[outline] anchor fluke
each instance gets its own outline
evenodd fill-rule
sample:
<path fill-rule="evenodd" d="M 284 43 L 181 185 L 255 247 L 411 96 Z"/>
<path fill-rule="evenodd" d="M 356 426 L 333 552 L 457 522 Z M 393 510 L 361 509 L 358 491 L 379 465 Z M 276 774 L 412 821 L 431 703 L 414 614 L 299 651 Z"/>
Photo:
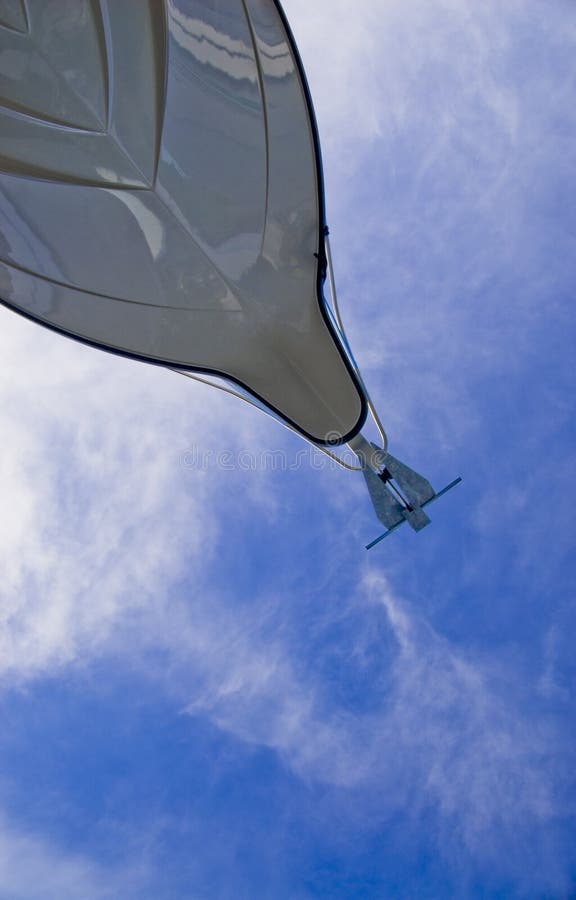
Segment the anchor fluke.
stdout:
<path fill-rule="evenodd" d="M 370 549 L 407 521 L 414 531 L 420 531 L 430 523 L 430 518 L 423 509 L 458 484 L 463 479 L 459 477 L 437 493 L 428 480 L 386 451 L 369 442 L 362 435 L 358 435 L 348 443 L 362 463 L 362 472 L 378 519 L 388 530 L 365 547 Z"/>

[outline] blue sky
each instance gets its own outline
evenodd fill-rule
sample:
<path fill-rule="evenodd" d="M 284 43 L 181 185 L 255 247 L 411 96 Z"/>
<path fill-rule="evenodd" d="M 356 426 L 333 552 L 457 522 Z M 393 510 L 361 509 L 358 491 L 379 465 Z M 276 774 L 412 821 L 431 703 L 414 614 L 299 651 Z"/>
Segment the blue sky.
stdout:
<path fill-rule="evenodd" d="M 574 295 L 576 288 L 576 18 L 566 0 L 473 3 L 469 0 L 284 0 L 311 83 L 322 138 L 328 215 L 340 302 L 352 347 L 390 434 L 391 450 L 441 486 L 460 473 L 465 482 L 432 509 L 433 525 L 418 535 L 403 530 L 367 554 L 363 544 L 380 533 L 361 479 L 310 456 L 296 466 L 301 441 L 261 413 L 173 374 L 82 348 L 0 310 L 1 515 L 0 520 L 0 900 L 336 898 L 571 897 L 576 890 L 574 635 Z M 219 449 L 246 463 L 264 450 L 283 450 L 287 466 L 215 465 Z M 189 465 L 191 452 L 212 454 L 206 465 Z"/>

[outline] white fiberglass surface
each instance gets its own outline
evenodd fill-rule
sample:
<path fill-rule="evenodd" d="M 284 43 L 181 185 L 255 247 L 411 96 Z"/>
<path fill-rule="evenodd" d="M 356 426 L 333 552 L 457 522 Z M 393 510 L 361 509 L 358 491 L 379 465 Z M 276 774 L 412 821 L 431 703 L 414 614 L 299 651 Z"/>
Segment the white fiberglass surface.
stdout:
<path fill-rule="evenodd" d="M 359 430 L 365 406 L 361 391 L 321 307 L 318 272 L 322 235 L 321 188 L 313 122 L 295 52 L 275 0 L 101 0 L 13 0 L 0 15 L 0 297 L 10 306 L 70 335 L 150 361 L 217 372 L 240 383 L 308 436 L 320 441 Z"/>

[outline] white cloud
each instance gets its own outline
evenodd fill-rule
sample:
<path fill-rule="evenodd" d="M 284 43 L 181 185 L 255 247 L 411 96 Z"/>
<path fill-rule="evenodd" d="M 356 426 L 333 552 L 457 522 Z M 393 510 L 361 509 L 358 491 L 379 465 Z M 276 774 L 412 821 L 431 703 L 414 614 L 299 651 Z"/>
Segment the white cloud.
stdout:
<path fill-rule="evenodd" d="M 476 411 L 482 381 L 498 372 L 504 378 L 525 378 L 542 357 L 544 327 L 550 316 L 564 318 L 562 279 L 573 282 L 574 237 L 569 202 L 573 181 L 566 162 L 571 152 L 575 121 L 571 96 L 576 29 L 563 3 L 551 4 L 546 17 L 536 5 L 519 2 L 504 4 L 454 0 L 361 0 L 352 7 L 346 2 L 308 4 L 300 0 L 291 0 L 285 5 L 301 47 L 318 112 L 326 166 L 328 214 L 341 307 L 352 345 L 377 403 L 384 397 L 390 433 L 413 443 L 425 440 L 446 448 L 478 436 L 483 421 Z"/>
<path fill-rule="evenodd" d="M 493 850 L 499 837 L 511 838 L 515 830 L 528 822 L 547 823 L 559 810 L 554 781 L 540 760 L 554 755 L 558 736 L 552 728 L 525 716 L 505 664 L 488 656 L 484 662 L 471 659 L 434 631 L 424 620 L 412 615 L 395 599 L 381 576 L 373 573 L 366 582 L 375 602 L 382 602 L 400 649 L 394 661 L 392 701 L 387 707 L 388 733 L 401 760 L 417 760 L 423 805 L 433 802 L 444 820 L 451 820 L 459 827 L 464 843 L 474 850 L 488 843 Z"/>
<path fill-rule="evenodd" d="M 545 833 L 570 812 L 560 794 L 561 770 L 555 767 L 564 752 L 562 733 L 548 720 L 526 714 L 523 701 L 533 688 L 521 689 L 515 682 L 514 669 L 497 657 L 474 659 L 450 643 L 394 596 L 382 573 L 370 571 L 359 594 L 314 619 L 315 636 L 340 616 L 352 633 L 346 653 L 338 658 L 338 647 L 322 651 L 310 667 L 296 650 L 278 612 L 291 601 L 283 596 L 254 601 L 243 613 L 216 596 L 197 600 L 187 612 L 173 613 L 168 691 L 190 698 L 185 710 L 192 715 L 207 716 L 214 724 L 244 741 L 272 748 L 304 781 L 324 782 L 364 797 L 364 814 L 377 822 L 400 810 L 415 821 L 432 815 L 440 852 L 450 855 L 460 848 L 473 859 L 490 859 L 501 870 L 515 873 L 522 852 L 533 844 L 534 857 L 545 853 Z M 350 708 L 337 700 L 337 684 L 331 689 L 323 674 L 326 655 L 335 654 L 346 682 L 365 676 L 371 701 L 369 710 Z M 563 878 L 562 866 L 552 850 L 541 877 Z"/>
<path fill-rule="evenodd" d="M 315 617 L 314 627 L 321 630 L 333 615 L 349 616 L 351 643 L 338 662 L 350 672 L 371 675 L 369 711 L 357 711 L 339 701 L 328 679 L 306 666 L 295 649 L 287 607 L 289 594 L 255 598 L 241 605 L 209 588 L 212 545 L 222 525 L 210 511 L 219 486 L 202 473 L 184 476 L 177 460 L 191 444 L 257 444 L 258 415 L 241 408 L 230 427 L 218 425 L 234 408 L 219 396 L 196 391 L 182 378 L 71 346 L 0 310 L 3 324 L 0 424 L 4 440 L 0 461 L 3 512 L 0 521 L 0 676 L 12 681 L 51 673 L 58 667 L 119 649 L 146 667 L 150 647 L 169 650 L 165 669 L 148 671 L 191 713 L 204 716 L 239 739 L 273 748 L 300 777 L 371 795 L 381 817 L 409 808 L 415 817 L 432 809 L 441 840 L 449 833 L 474 855 L 509 854 L 511 867 L 516 843 L 528 831 L 542 833 L 567 811 L 558 792 L 562 768 L 554 766 L 562 737 L 543 719 L 529 717 L 505 667 L 493 658 L 471 659 L 398 599 L 380 573 L 372 572 L 346 606 Z M 391 422 L 431 439 L 422 422 L 422 378 L 402 383 L 415 358 L 426 376 L 426 403 L 432 420 L 451 410 L 435 427 L 448 445 L 458 431 L 479 426 L 464 406 L 481 372 L 515 365 L 505 343 L 518 322 L 537 322 L 520 297 L 510 319 L 486 330 L 456 298 L 459 279 L 478 290 L 491 270 L 493 248 L 508 259 L 527 247 L 518 238 L 526 183 L 540 152 L 526 159 L 518 148 L 532 105 L 493 73 L 510 45 L 510 33 L 494 4 L 359 1 L 351 16 L 348 0 L 320 3 L 286 0 L 285 6 L 304 55 L 324 138 L 330 191 L 328 201 L 347 240 L 335 261 L 350 299 L 358 289 L 359 258 L 375 273 L 385 256 L 387 282 L 402 294 L 418 297 L 419 279 L 428 271 L 413 265 L 423 255 L 452 276 L 433 285 L 436 298 L 423 317 L 421 304 L 394 307 L 395 329 L 373 328 L 371 316 L 356 314 L 351 343 L 378 378 L 390 370 Z M 404 190 L 398 170 L 387 181 L 402 197 L 382 214 L 387 197 L 353 198 L 359 183 L 352 179 L 376 145 L 383 171 L 417 132 L 425 149 Z M 473 256 L 448 260 L 445 251 L 471 203 L 492 237 Z M 0 846 L 5 858 L 18 856 L 17 846 L 41 861 L 50 850 L 10 835 Z M 362 286 L 362 307 L 385 317 L 382 281 Z M 479 333 L 490 350 L 475 359 L 475 374 L 462 365 L 470 355 L 464 339 Z M 261 511 L 276 508 L 264 481 L 252 482 L 250 502 Z M 541 691 L 556 690 L 555 642 L 550 638 Z M 429 244 L 416 250 L 408 239 L 426 214 Z M 344 542 L 327 547 L 334 565 L 345 565 Z M 189 596 L 168 598 L 171 586 L 185 575 Z M 453 163 L 458 177 L 447 208 L 445 188 Z M 499 208 L 505 210 L 505 230 L 486 226 Z M 526 498 L 511 488 L 512 507 L 521 511 Z M 546 32 L 553 44 L 557 22 L 551 13 Z M 72 862 L 70 871 L 83 872 L 84 863 Z"/>
<path fill-rule="evenodd" d="M 141 889 L 145 879 L 145 871 L 115 871 L 109 867 L 100 866 L 79 854 L 69 853 L 43 837 L 20 829 L 0 814 L 0 900 L 117 900 L 117 898 L 142 897 Z"/>
<path fill-rule="evenodd" d="M 12 682 L 53 673 L 57 668 L 117 652 L 163 683 L 176 702 L 244 741 L 273 748 L 299 776 L 371 796 L 385 818 L 393 809 L 433 810 L 439 832 L 450 830 L 472 855 L 491 853 L 496 844 L 513 848 L 517 831 L 544 828 L 565 812 L 556 792 L 553 764 L 555 735 L 544 722 L 527 719 L 504 674 L 490 674 L 495 660 L 470 660 L 397 599 L 382 575 L 372 571 L 358 591 L 313 618 L 316 637 L 341 616 L 351 637 L 346 649 L 332 648 L 346 677 L 366 677 L 371 708 L 362 712 L 341 702 L 330 681 L 297 651 L 302 636 L 289 614 L 291 598 L 279 592 L 239 604 L 210 587 L 211 544 L 219 526 L 210 514 L 216 483 L 195 473 L 194 490 L 188 490 L 177 460 L 197 418 L 214 443 L 218 433 L 214 420 L 187 391 L 188 383 L 163 373 L 119 361 L 70 345 L 6 314 L 7 367 L 4 375 L 2 416 L 5 506 L 15 517 L 4 516 L 3 569 L 11 574 L 2 587 L 1 667 L 4 679 Z M 340 547 L 329 546 L 341 565 L 357 565 L 346 555 L 344 535 Z M 169 587 L 185 572 L 189 591 L 176 597 Z M 162 669 L 149 662 L 156 648 L 162 649 Z M 182 404 L 194 407 L 182 421 Z"/>
<path fill-rule="evenodd" d="M 169 372 L 122 360 L 78 346 L 2 310 L 3 369 L 0 378 L 0 427 L 3 437 L 0 466 L 3 506 L 0 521 L 0 564 L 3 574 L 0 590 L 0 677 L 15 679 L 41 673 L 56 665 L 87 656 L 104 646 L 121 618 L 165 601 L 171 587 L 181 575 L 208 564 L 219 525 L 210 504 L 221 487 L 217 472 L 187 471 L 180 464 L 181 455 L 192 443 L 235 447 L 246 435 L 244 424 L 236 422 L 234 403 Z"/>

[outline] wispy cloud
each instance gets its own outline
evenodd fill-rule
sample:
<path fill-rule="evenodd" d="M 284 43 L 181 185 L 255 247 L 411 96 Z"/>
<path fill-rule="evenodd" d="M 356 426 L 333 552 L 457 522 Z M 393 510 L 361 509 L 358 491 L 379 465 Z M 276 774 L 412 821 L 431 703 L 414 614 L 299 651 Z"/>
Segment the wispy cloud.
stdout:
<path fill-rule="evenodd" d="M 130 873 L 126 870 L 116 871 L 103 867 L 82 855 L 68 852 L 43 836 L 34 834 L 13 824 L 0 813 L 0 900 L 46 900 L 50 898 L 65 900 L 114 900 L 120 897 L 143 897 L 141 891 L 145 882 L 145 871 L 143 867 Z"/>
<path fill-rule="evenodd" d="M 536 855 L 548 852 L 542 839 L 550 827 L 573 813 L 561 794 L 565 772 L 566 736 L 548 716 L 527 714 L 530 693 L 539 690 L 536 684 L 521 689 L 513 667 L 489 653 L 477 659 L 451 643 L 395 596 L 384 576 L 373 570 L 364 579 L 362 592 L 353 599 L 354 610 L 339 609 L 352 633 L 345 658 L 339 659 L 346 681 L 368 678 L 371 707 L 363 711 L 335 701 L 336 684 L 328 694 L 321 674 L 335 647 L 319 652 L 314 667 L 300 671 L 299 655 L 266 628 L 266 609 L 259 605 L 247 620 L 211 601 L 211 622 L 194 623 L 194 640 L 188 639 L 180 621 L 178 631 L 183 641 L 181 653 L 174 647 L 178 683 L 188 685 L 194 698 L 187 708 L 190 714 L 208 716 L 216 725 L 244 740 L 273 748 L 304 779 L 328 783 L 358 794 L 370 793 L 373 816 L 384 819 L 401 809 L 416 823 L 432 817 L 440 851 L 450 855 L 460 846 L 470 859 L 492 859 L 504 870 L 513 870 L 528 844 Z M 287 598 L 276 597 L 275 604 L 287 604 Z M 315 626 L 322 630 L 321 615 Z"/>
<path fill-rule="evenodd" d="M 405 603 L 378 570 L 362 571 L 341 539 L 336 555 L 340 565 L 354 568 L 360 587 L 318 612 L 291 610 L 291 594 L 265 587 L 243 602 L 210 583 L 214 566 L 208 545 L 218 526 L 208 513 L 216 487 L 199 480 L 185 493 L 174 440 L 183 440 L 188 428 L 163 430 L 168 418 L 176 422 L 183 396 L 172 399 L 156 379 L 164 373 L 139 373 L 138 386 L 128 378 L 118 392 L 123 363 L 99 366 L 90 353 L 70 348 L 59 371 L 50 367 L 50 355 L 62 342 L 49 336 L 39 363 L 27 365 L 18 387 L 5 387 L 3 431 L 10 436 L 4 457 L 11 508 L 17 511 L 2 548 L 4 566 L 11 575 L 3 586 L 2 675 L 11 683 L 52 674 L 63 666 L 89 662 L 118 653 L 163 687 L 175 704 L 245 742 L 273 749 L 304 782 L 323 783 L 362 800 L 363 811 L 375 823 L 402 809 L 415 823 L 432 815 L 440 849 L 449 854 L 459 844 L 471 859 L 501 858 L 504 846 L 512 868 L 522 840 L 529 843 L 569 812 L 559 790 L 566 768 L 555 760 L 562 751 L 563 734 L 543 716 L 530 716 L 514 681 L 514 671 L 497 656 L 475 658 L 446 639 Z M 17 321 L 12 336 L 13 368 L 25 357 L 29 326 Z M 142 405 L 152 395 L 162 415 L 141 415 Z M 340 694 L 345 684 L 365 685 L 350 702 Z M 173 587 L 184 572 L 191 587 L 178 592 Z M 333 596 L 333 577 L 329 575 L 323 593 Z M 207 414 L 195 406 L 197 418 Z"/>
<path fill-rule="evenodd" d="M 323 138 L 331 225 L 341 303 L 353 344 L 396 441 L 440 464 L 452 454 L 478 474 L 471 513 L 460 517 L 473 536 L 448 533 L 441 546 L 463 554 L 451 591 L 459 604 L 472 592 L 486 641 L 475 640 L 475 616 L 460 617 L 460 638 L 429 614 L 435 603 L 450 605 L 431 588 L 418 610 L 415 597 L 437 567 L 427 538 L 401 560 L 393 547 L 373 569 L 351 547 L 347 532 L 359 529 L 354 503 L 365 504 L 361 485 L 342 473 L 323 473 L 313 484 L 305 472 L 274 490 L 270 474 L 183 471 L 178 459 L 190 447 L 279 447 L 293 440 L 256 413 L 167 373 L 75 347 L 1 310 L 3 367 L 0 377 L 2 515 L 0 519 L 0 677 L 6 685 L 45 677 L 102 659 L 129 662 L 185 712 L 252 746 L 269 748 L 302 783 L 326 787 L 362 829 L 377 830 L 394 816 L 420 836 L 425 831 L 452 871 L 473 863 L 504 874 L 523 891 L 563 892 L 571 857 L 554 830 L 573 813 L 573 770 L 566 723 L 553 719 L 556 702 L 572 710 L 566 672 L 573 618 L 565 561 L 572 532 L 566 489 L 573 475 L 568 446 L 555 439 L 573 413 L 567 375 L 568 292 L 574 287 L 574 224 L 567 167 L 574 125 L 570 60 L 576 34 L 562 3 L 550 4 L 544 18 L 538 4 L 363 0 L 350 15 L 350 2 L 285 0 L 311 81 Z M 42 880 L 59 897 L 112 897 L 97 866 L 3 820 L 0 833 L 7 897 L 33 898 Z M 262 518 L 305 531 L 307 514 L 324 529 L 318 542 L 273 573 L 281 537 L 259 548 L 253 533 Z M 494 621 L 503 579 L 491 574 L 499 567 L 515 579 L 506 597 L 514 625 L 498 634 Z M 222 564 L 226 528 L 237 519 L 247 538 Z M 524 610 L 538 636 L 536 650 L 516 637 Z M 416 589 L 398 590 L 416 555 L 424 574 Z"/>
<path fill-rule="evenodd" d="M 552 4 L 545 18 L 536 6 L 519 2 L 477 4 L 469 0 L 361 2 L 351 16 L 346 4 L 319 5 L 304 15 L 301 0 L 292 0 L 286 8 L 294 11 L 304 58 L 317 102 L 325 152 L 329 217 L 342 310 L 354 350 L 376 399 L 380 401 L 392 434 L 415 445 L 431 440 L 443 449 L 478 438 L 486 413 L 478 408 L 478 395 L 493 392 L 491 379 L 500 377 L 508 391 L 530 378 L 557 343 L 550 321 L 569 323 L 565 294 L 576 278 L 572 179 L 567 165 L 575 123 L 571 96 L 576 35 L 564 3 Z M 322 34 L 323 53 L 316 52 L 318 34 Z"/>
<path fill-rule="evenodd" d="M 0 521 L 0 562 L 2 569 L 0 620 L 0 676 L 15 678 L 41 673 L 58 663 L 72 661 L 106 644 L 119 619 L 163 601 L 172 585 L 199 560 L 208 563 L 219 524 L 210 512 L 210 498 L 220 491 L 219 473 L 185 472 L 179 461 L 191 440 L 232 446 L 243 438 L 245 425 L 234 422 L 234 405 L 216 395 L 206 402 L 206 391 L 168 372 L 120 360 L 71 344 L 3 311 L 4 364 L 0 378 L 2 449 L 0 463 L 4 509 Z"/>

